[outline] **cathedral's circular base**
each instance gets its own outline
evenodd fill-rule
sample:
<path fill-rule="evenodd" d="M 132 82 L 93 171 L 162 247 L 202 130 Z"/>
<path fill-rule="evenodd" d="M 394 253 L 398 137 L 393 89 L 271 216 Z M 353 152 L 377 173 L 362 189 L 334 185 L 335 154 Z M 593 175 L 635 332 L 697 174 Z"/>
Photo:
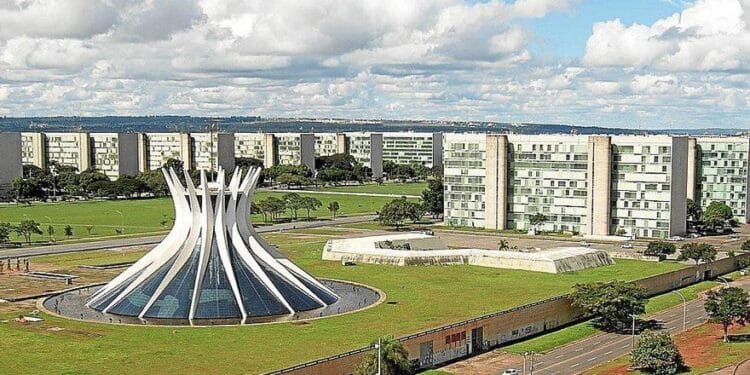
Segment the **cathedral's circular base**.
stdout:
<path fill-rule="evenodd" d="M 253 324 L 288 321 L 300 321 L 342 314 L 364 309 L 383 302 L 385 296 L 382 292 L 360 284 L 334 280 L 319 280 L 327 287 L 337 294 L 339 298 L 335 303 L 326 307 L 313 310 L 299 312 L 292 315 L 283 315 L 259 317 L 250 317 L 243 323 L 240 317 L 232 319 L 196 319 L 192 321 L 192 325 L 208 326 L 213 325 L 228 325 Z M 60 316 L 84 321 L 119 324 L 156 325 L 174 326 L 191 325 L 191 322 L 185 319 L 152 319 L 148 318 L 140 319 L 136 317 L 102 313 L 85 305 L 89 299 L 102 285 L 84 287 L 51 296 L 41 301 L 40 307 L 49 313 Z"/>

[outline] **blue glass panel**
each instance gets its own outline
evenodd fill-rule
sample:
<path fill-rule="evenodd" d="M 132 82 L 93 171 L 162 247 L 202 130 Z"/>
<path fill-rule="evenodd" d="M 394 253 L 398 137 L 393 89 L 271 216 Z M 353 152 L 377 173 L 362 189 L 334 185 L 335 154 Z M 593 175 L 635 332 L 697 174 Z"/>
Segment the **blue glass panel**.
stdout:
<path fill-rule="evenodd" d="M 262 316 L 286 314 L 291 313 L 262 283 L 259 279 L 234 251 L 232 251 L 232 263 L 242 298 L 242 302 L 248 315 L 251 316 Z"/>
<path fill-rule="evenodd" d="M 298 289 L 290 283 L 269 268 L 264 268 L 266 273 L 272 282 L 295 311 L 303 311 L 310 310 L 322 307 L 322 305 L 306 294 Z"/>
<path fill-rule="evenodd" d="M 110 291 L 105 293 L 107 295 L 104 299 L 97 303 L 92 305 L 91 307 L 96 310 L 100 311 L 104 309 L 126 288 L 143 272 L 143 269 L 132 276 L 115 288 Z"/>
<path fill-rule="evenodd" d="M 189 259 L 165 289 L 155 302 L 149 309 L 144 316 L 151 318 L 165 318 L 188 319 L 197 270 L 200 253 L 200 237 Z"/>
<path fill-rule="evenodd" d="M 295 272 L 291 270 L 289 270 L 292 274 L 296 276 L 299 280 L 319 298 L 325 302 L 329 305 L 335 303 L 338 299 L 338 297 L 312 283 L 308 281 L 304 278 L 300 276 Z"/>
<path fill-rule="evenodd" d="M 225 271 L 220 258 L 218 250 L 218 246 L 214 238 L 211 248 L 211 253 L 208 260 L 206 272 L 203 279 L 199 301 L 195 317 L 201 319 L 234 318 L 241 318 L 241 313 L 235 299 Z"/>
<path fill-rule="evenodd" d="M 174 263 L 175 257 L 173 257 L 131 292 L 120 302 L 108 311 L 115 314 L 129 316 L 138 316 L 166 274 Z"/>

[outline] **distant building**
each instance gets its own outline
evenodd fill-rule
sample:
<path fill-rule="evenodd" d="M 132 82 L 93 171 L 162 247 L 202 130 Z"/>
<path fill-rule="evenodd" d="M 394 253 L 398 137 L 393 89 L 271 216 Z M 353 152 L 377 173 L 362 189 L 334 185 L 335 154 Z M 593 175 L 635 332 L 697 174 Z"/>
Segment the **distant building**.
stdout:
<path fill-rule="evenodd" d="M 7 195 L 10 190 L 12 179 L 23 176 L 22 159 L 22 137 L 21 133 L 9 133 L 0 133 L 0 198 Z"/>

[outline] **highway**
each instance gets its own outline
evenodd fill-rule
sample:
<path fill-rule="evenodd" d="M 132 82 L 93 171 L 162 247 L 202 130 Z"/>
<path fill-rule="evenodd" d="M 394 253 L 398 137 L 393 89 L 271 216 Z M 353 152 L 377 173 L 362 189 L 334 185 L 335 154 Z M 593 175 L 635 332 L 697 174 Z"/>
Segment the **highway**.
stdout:
<path fill-rule="evenodd" d="M 533 375 L 561 375 L 576 374 L 622 356 L 629 354 L 631 350 L 632 340 L 631 335 L 625 334 L 603 333 L 570 344 L 551 351 L 545 354 L 535 355 L 533 361 Z M 683 327 L 683 304 L 647 317 L 650 320 L 655 320 L 662 323 L 662 328 L 674 335 L 682 331 Z M 694 328 L 706 322 L 707 316 L 703 306 L 703 301 L 701 298 L 687 302 L 686 323 L 687 329 Z M 750 290 L 750 280 L 731 283 L 746 290 Z M 523 360 L 510 366 L 512 368 L 523 369 Z M 529 359 L 527 370 L 527 374 L 532 374 Z M 499 374 L 505 369 L 498 369 Z"/>
<path fill-rule="evenodd" d="M 24 248 L 10 249 L 0 250 L 0 259 L 66 253 L 73 252 L 98 250 L 127 247 L 147 245 L 154 245 L 160 242 L 166 235 L 159 235 L 130 238 L 110 239 L 106 240 L 80 243 L 63 244 Z M 331 220 L 301 221 L 264 226 L 254 228 L 259 233 L 263 233 L 296 229 L 301 229 L 364 222 L 370 221 L 375 219 L 377 215 L 364 215 L 360 216 L 342 217 Z"/>

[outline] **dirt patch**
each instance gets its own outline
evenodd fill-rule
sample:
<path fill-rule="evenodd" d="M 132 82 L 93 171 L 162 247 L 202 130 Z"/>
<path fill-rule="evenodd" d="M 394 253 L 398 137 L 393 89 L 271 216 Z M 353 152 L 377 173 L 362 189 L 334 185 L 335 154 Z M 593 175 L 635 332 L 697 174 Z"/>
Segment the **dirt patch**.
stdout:
<path fill-rule="evenodd" d="M 454 374 L 489 375 L 495 375 L 503 370 L 512 366 L 522 360 L 522 356 L 508 353 L 492 351 L 462 361 L 451 364 L 440 369 Z"/>

